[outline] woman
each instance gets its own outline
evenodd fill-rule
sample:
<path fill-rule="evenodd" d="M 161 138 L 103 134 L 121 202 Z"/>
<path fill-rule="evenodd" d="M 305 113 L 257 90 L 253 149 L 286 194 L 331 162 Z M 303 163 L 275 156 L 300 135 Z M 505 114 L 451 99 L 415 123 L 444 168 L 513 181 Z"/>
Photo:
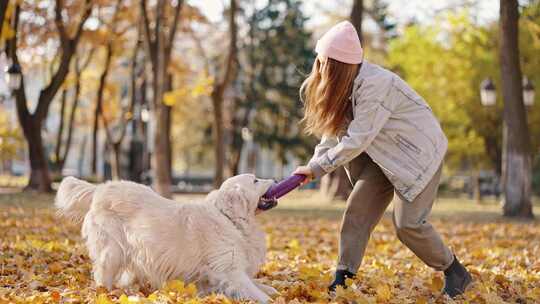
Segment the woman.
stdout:
<path fill-rule="evenodd" d="M 349 197 L 340 232 L 339 253 L 334 282 L 328 287 L 332 291 L 339 285 L 345 287 L 345 279 L 354 277 L 363 257 L 370 235 L 395 195 L 393 221 L 399 239 L 427 265 L 446 274 L 444 292 L 453 297 L 462 293 L 471 281 L 471 276 L 443 242 L 440 236 L 427 220 L 437 193 L 442 167 L 442 162 L 447 149 L 447 140 L 436 118 L 427 103 L 399 77 L 393 73 L 378 66 L 363 60 L 363 51 L 356 31 L 350 23 L 345 21 L 334 26 L 317 42 L 316 51 L 318 55 L 311 73 L 302 85 L 300 92 L 305 105 L 304 121 L 307 133 L 322 137 L 308 165 L 298 167 L 295 172 L 309 176 L 306 182 L 344 166 L 354 187 Z"/>

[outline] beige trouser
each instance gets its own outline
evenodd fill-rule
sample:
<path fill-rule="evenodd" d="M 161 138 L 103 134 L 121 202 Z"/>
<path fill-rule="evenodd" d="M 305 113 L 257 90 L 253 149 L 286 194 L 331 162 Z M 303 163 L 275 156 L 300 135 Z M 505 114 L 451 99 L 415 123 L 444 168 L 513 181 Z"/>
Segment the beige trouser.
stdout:
<path fill-rule="evenodd" d="M 394 197 L 393 223 L 397 233 L 397 237 L 427 265 L 437 270 L 444 270 L 453 262 L 453 254 L 444 244 L 440 236 L 427 220 L 437 193 L 441 172 L 440 168 L 428 185 L 416 198 L 413 202 L 408 202 L 398 193 L 377 164 L 373 162 L 368 154 L 364 153 L 349 163 L 349 170 L 352 183 L 354 187 L 347 201 L 347 207 L 343 217 L 341 228 L 337 269 L 345 269 L 355 274 L 361 263 L 368 241 L 373 230 L 383 215 L 387 207 Z"/>

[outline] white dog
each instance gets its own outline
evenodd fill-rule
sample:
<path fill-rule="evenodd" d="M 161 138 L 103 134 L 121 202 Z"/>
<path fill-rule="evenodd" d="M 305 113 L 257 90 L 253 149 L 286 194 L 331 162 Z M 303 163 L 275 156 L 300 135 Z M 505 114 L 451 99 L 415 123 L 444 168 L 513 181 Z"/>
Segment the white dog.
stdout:
<path fill-rule="evenodd" d="M 254 281 L 254 277 L 265 260 L 266 249 L 264 233 L 255 221 L 255 214 L 261 197 L 274 182 L 270 180 L 261 180 L 252 175 L 244 174 L 227 179 L 219 189 L 210 193 L 203 202 L 181 203 L 163 198 L 146 186 L 128 181 L 110 182 L 98 186 L 70 177 L 65 178 L 60 185 L 55 204 L 61 214 L 79 222 L 83 220 L 82 235 L 85 239 L 93 265 L 93 274 L 96 284 L 111 289 L 114 284 L 126 288 L 135 282 L 148 283 L 154 288 L 160 288 L 166 280 L 177 279 L 195 283 L 202 295 L 214 292 L 224 294 L 232 298 L 253 300 L 265 303 L 270 299 L 268 295 L 274 294 L 277 290 Z"/>

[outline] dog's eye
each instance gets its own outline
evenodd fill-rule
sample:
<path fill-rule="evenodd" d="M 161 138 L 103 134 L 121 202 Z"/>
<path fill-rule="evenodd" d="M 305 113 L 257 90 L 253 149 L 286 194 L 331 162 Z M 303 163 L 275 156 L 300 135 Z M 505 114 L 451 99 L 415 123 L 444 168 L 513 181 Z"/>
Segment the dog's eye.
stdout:
<path fill-rule="evenodd" d="M 255 185 L 258 181 L 256 178 L 254 181 L 254 183 Z"/>

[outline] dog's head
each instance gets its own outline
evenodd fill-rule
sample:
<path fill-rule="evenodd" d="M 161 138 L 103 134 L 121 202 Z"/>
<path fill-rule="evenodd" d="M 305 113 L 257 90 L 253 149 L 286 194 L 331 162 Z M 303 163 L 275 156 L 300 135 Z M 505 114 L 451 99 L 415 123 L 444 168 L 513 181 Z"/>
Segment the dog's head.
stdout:
<path fill-rule="evenodd" d="M 259 179 L 251 174 L 242 174 L 230 178 L 223 182 L 220 188 L 210 194 L 210 199 L 213 200 L 220 211 L 233 220 L 236 219 L 248 219 L 255 214 L 259 203 L 262 197 L 271 186 L 275 183 L 273 180 Z"/>

